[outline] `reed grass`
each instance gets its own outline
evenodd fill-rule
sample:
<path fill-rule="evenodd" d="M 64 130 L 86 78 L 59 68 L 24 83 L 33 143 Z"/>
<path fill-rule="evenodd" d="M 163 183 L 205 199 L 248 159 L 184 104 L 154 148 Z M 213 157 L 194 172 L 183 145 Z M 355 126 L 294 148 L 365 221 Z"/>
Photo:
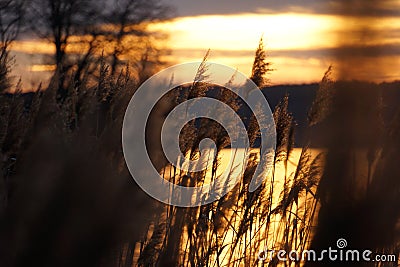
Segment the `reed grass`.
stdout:
<path fill-rule="evenodd" d="M 107 64 L 101 60 L 95 76 L 78 84 L 71 82 L 66 88 L 58 83 L 58 78 L 65 74 L 57 72 L 47 88 L 39 89 L 28 97 L 20 91 L 20 85 L 16 85 L 14 94 L 0 94 L 1 199 L 0 256 L 4 266 L 24 266 L 30 262 L 44 266 L 287 266 L 303 266 L 300 262 L 279 262 L 276 257 L 270 262 L 259 262 L 258 257 L 260 251 L 266 249 L 305 250 L 312 245 L 317 246 L 323 232 L 314 230 L 316 226 L 324 228 L 322 219 L 333 210 L 328 207 L 333 198 L 331 185 L 337 189 L 337 162 L 323 152 L 313 156 L 309 140 L 302 147 L 299 158 L 293 163 L 294 142 L 296 123 L 288 108 L 290 96 L 286 95 L 274 109 L 277 139 L 273 170 L 262 185 L 254 192 L 248 192 L 249 184 L 261 157 L 266 157 L 255 148 L 239 182 L 232 191 L 217 201 L 200 207 L 184 208 L 163 205 L 147 197 L 129 177 L 120 145 L 120 133 L 124 112 L 129 100 L 140 83 L 128 66 L 112 76 Z M 399 236 L 397 231 L 399 194 L 396 176 L 398 153 L 398 116 L 382 131 L 380 142 L 374 142 L 368 153 L 368 165 L 367 192 L 353 209 L 366 220 L 370 217 L 360 211 L 370 206 L 383 219 L 384 225 L 373 219 L 368 229 L 378 230 L 381 226 L 391 230 L 381 239 L 374 235 L 376 243 L 370 243 L 375 252 L 391 252 L 399 255 Z M 205 119 L 189 122 L 183 129 L 180 142 L 182 152 L 190 159 L 198 158 L 200 140 L 208 137 L 216 142 L 216 156 L 209 168 L 201 172 L 185 172 L 165 164 L 165 158 L 156 157 L 155 162 L 164 178 L 176 183 L 188 186 L 201 186 L 208 181 L 218 179 L 223 159 L 223 152 L 229 145 L 230 140 L 223 128 L 215 122 Z M 157 130 L 159 122 L 172 107 L 187 100 L 207 95 L 215 87 L 208 82 L 207 53 L 192 84 L 178 88 L 168 97 L 156 116 L 154 124 Z M 338 96 L 335 91 L 343 85 L 330 79 L 331 67 L 322 80 L 309 116 L 310 127 L 328 121 L 336 114 L 332 107 Z M 253 68 L 253 80 L 261 84 L 270 69 L 260 42 Z M 235 111 L 239 111 L 244 104 L 231 92 L 220 87 L 216 98 L 227 104 Z M 253 115 L 249 120 L 247 128 L 250 142 L 254 147 L 261 131 Z M 159 155 L 158 144 L 151 146 L 150 155 Z M 350 193 L 355 193 L 354 188 L 348 188 L 350 179 L 342 181 Z M 381 209 L 386 203 L 392 203 L 393 207 Z M 346 157 L 339 162 L 346 163 L 352 159 Z M 57 95 L 62 89 L 65 97 Z M 11 85 L 1 82 L 9 90 Z M 235 172 L 234 166 L 230 171 L 232 176 Z M 226 85 L 233 82 L 234 77 Z"/>

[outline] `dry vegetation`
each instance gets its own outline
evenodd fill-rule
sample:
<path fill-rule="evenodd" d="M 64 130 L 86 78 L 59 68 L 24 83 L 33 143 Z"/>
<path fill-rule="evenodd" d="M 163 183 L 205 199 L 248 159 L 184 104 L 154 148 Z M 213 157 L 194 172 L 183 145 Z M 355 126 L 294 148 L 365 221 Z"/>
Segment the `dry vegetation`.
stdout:
<path fill-rule="evenodd" d="M 263 266 L 301 266 L 300 262 L 280 262 L 275 258 L 269 263 L 258 261 L 259 250 L 267 249 L 303 250 L 307 248 L 324 249 L 334 244 L 338 238 L 344 237 L 355 247 L 399 255 L 400 184 L 397 163 L 400 158 L 399 129 L 399 114 L 385 119 L 381 115 L 383 106 L 378 85 L 354 82 L 336 82 L 331 79 L 331 68 L 326 72 L 309 113 L 309 132 L 319 123 L 327 123 L 330 129 L 325 138 L 327 153 L 312 156 L 311 141 L 304 143 L 294 171 L 289 168 L 296 124 L 288 108 L 289 96 L 284 97 L 274 109 L 277 137 L 274 168 L 265 183 L 254 192 L 250 193 L 248 187 L 260 155 L 253 154 L 240 181 L 230 193 L 214 203 L 194 208 L 179 208 L 160 204 L 146 195 L 131 179 L 124 162 L 121 145 L 121 128 L 123 116 L 129 100 L 143 79 L 130 65 L 119 62 L 119 70 L 113 65 L 118 55 L 94 57 L 91 53 L 90 67 L 76 80 L 79 64 L 74 68 L 57 67 L 49 86 L 25 95 L 18 84 L 9 77 L 10 61 L 7 42 L 3 42 L 0 58 L 0 144 L 1 151 L 0 210 L 0 266 Z M 190 159 L 197 156 L 199 142 L 206 137 L 212 138 L 217 145 L 217 156 L 212 165 L 211 179 L 217 179 L 223 149 L 230 143 L 226 133 L 218 124 L 208 120 L 200 120 L 201 129 L 193 123 L 188 124 L 182 132 L 181 149 Z M 210 89 L 206 82 L 207 72 L 206 57 L 199 72 L 205 82 L 194 82 L 189 89 L 177 88 L 174 100 L 175 105 L 189 99 L 205 95 Z M 206 178 L 206 172 L 184 173 L 164 165 L 163 161 L 154 163 L 161 166 L 162 174 L 178 183 L 193 186 L 202 184 Z M 271 70 L 261 41 L 255 57 L 252 80 L 261 87 L 266 86 L 265 75 Z M 242 102 L 222 88 L 217 98 L 238 111 Z M 252 117 L 248 124 L 249 141 L 254 144 L 259 135 L 259 128 Z M 356 163 L 356 153 L 361 153 L 368 163 L 361 166 Z M 367 266 L 397 266 L 397 263 L 375 263 Z M 144 53 L 140 63 L 144 64 L 147 58 Z"/>

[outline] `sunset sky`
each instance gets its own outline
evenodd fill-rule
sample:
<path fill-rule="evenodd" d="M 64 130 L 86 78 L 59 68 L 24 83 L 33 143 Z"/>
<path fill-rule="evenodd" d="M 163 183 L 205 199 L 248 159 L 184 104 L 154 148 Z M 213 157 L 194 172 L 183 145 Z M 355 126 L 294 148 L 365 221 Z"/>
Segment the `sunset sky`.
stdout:
<path fill-rule="evenodd" d="M 306 83 L 319 81 L 330 64 L 337 66 L 353 78 L 380 81 L 389 81 L 400 79 L 400 0 L 371 1 L 367 0 L 335 1 L 298 0 L 272 1 L 251 0 L 241 1 L 221 0 L 217 1 L 207 0 L 163 0 L 175 8 L 175 19 L 166 23 L 151 26 L 151 30 L 161 30 L 169 33 L 169 39 L 166 43 L 172 53 L 167 59 L 170 64 L 201 60 L 207 50 L 211 49 L 210 61 L 226 64 L 238 69 L 246 74 L 250 73 L 254 52 L 262 35 L 274 70 L 270 77 L 272 84 L 292 83 Z M 53 66 L 44 66 L 36 59 L 38 54 L 48 54 L 52 51 L 50 47 L 37 44 L 31 40 L 17 42 L 14 47 L 19 63 L 16 67 L 16 73 L 29 72 L 28 78 L 35 82 L 36 73 L 46 73 Z"/>

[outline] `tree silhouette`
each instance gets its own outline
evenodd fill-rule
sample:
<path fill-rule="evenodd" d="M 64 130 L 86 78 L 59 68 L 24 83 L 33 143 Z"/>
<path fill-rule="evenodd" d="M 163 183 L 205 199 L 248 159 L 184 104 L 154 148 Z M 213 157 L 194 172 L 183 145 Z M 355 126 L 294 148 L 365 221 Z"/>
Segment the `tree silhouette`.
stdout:
<path fill-rule="evenodd" d="M 0 42 L 1 40 L 0 49 L 0 92 L 1 92 L 9 88 L 10 82 L 8 75 L 10 68 L 10 64 L 9 47 L 11 43 L 15 41 L 18 36 L 20 32 L 23 20 L 25 1 L 23 0 L 0 0 Z"/>
<path fill-rule="evenodd" d="M 138 49 L 137 44 L 125 40 L 132 36 L 137 36 L 142 37 L 151 35 L 146 28 L 145 23 L 166 19 L 171 11 L 168 7 L 154 0 L 116 0 L 111 10 L 104 15 L 106 23 L 109 24 L 114 25 L 114 27 L 102 32 L 102 33 L 106 38 L 110 45 L 111 49 L 110 57 L 111 73 L 114 74 L 117 70 L 118 66 L 121 62 L 121 56 L 132 51 Z M 145 54 L 147 54 L 148 46 L 145 46 Z"/>
<path fill-rule="evenodd" d="M 100 10 L 101 3 L 97 1 L 87 0 L 33 0 L 30 5 L 29 21 L 31 29 L 41 38 L 46 39 L 52 43 L 55 49 L 54 56 L 54 61 L 58 68 L 62 68 L 65 60 L 66 53 L 66 49 L 71 40 L 70 41 L 71 36 L 83 33 L 85 28 L 96 23 L 95 19 L 98 10 Z"/>
<path fill-rule="evenodd" d="M 144 53 L 148 53 L 147 48 L 140 47 L 137 40 L 133 41 L 127 37 L 134 37 L 150 35 L 147 31 L 146 23 L 167 18 L 169 9 L 155 1 L 137 0 L 115 0 L 111 1 L 101 0 L 97 1 L 91 0 L 32 0 L 30 8 L 30 28 L 41 38 L 50 41 L 54 46 L 53 62 L 57 67 L 57 71 L 60 75 L 60 86 L 65 88 L 66 74 L 72 70 L 74 72 L 72 82 L 79 84 L 98 69 L 99 60 L 107 60 L 111 67 L 111 73 L 115 74 L 122 61 L 122 56 L 130 53 L 134 50 L 143 49 Z M 68 47 L 75 47 L 69 51 Z"/>

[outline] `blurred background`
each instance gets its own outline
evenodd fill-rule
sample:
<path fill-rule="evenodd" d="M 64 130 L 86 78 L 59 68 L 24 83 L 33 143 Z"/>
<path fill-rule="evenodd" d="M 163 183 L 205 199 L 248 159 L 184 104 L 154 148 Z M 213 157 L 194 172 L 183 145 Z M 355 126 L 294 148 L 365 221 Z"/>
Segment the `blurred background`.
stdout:
<path fill-rule="evenodd" d="M 0 0 L 0 198 L 0 266 L 322 266 L 399 266 L 400 240 L 399 120 L 400 78 L 400 2 L 396 0 L 269 1 L 87 0 Z M 229 138 L 221 125 L 206 119 L 193 120 L 182 129 L 180 140 L 181 150 L 188 158 L 195 159 L 199 156 L 199 142 L 210 137 L 216 144 L 216 156 L 208 170 L 195 173 L 179 171 L 166 161 L 160 143 L 160 129 L 167 114 L 176 106 L 189 99 L 205 96 L 213 97 L 229 105 L 245 123 L 252 149 L 240 181 L 230 193 L 214 203 L 194 208 L 179 208 L 162 204 L 146 195 L 132 179 L 126 167 L 121 144 L 122 121 L 129 100 L 143 82 L 162 68 L 189 61 L 203 61 L 192 83 L 177 87 L 164 97 L 154 109 L 146 130 L 148 151 L 154 165 L 164 178 L 182 185 L 197 186 L 218 178 L 229 154 Z M 263 155 L 259 140 L 260 130 L 257 121 L 235 94 L 212 84 L 212 75 L 206 66 L 209 61 L 228 65 L 247 75 L 260 89 L 271 106 L 276 126 L 277 144 L 271 172 L 265 171 L 265 183 L 253 193 L 248 191 L 250 179 Z M 346 238 L 350 249 L 370 249 L 376 255 L 393 255 L 396 260 L 385 262 L 280 261 L 275 257 L 269 261 L 260 261 L 259 252 L 266 249 L 303 251 L 310 248 L 320 251 L 336 244 L 338 238 Z"/>

